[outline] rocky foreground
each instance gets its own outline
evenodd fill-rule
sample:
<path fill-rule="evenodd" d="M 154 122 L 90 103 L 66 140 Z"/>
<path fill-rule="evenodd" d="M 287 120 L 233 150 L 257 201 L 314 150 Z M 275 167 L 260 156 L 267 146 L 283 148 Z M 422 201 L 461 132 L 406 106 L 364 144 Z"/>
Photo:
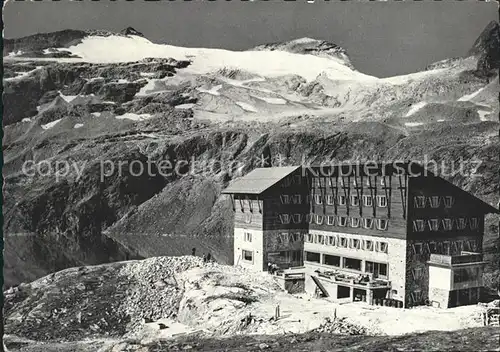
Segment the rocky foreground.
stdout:
<path fill-rule="evenodd" d="M 199 257 L 161 257 L 102 265 L 67 269 L 26 284 L 13 287 L 5 292 L 5 323 L 6 345 L 10 351 L 88 351 L 92 350 L 109 351 L 218 350 L 295 350 L 318 349 L 371 348 L 393 345 L 412 350 L 419 339 L 432 340 L 436 335 L 448 339 L 461 335 L 465 347 L 472 349 L 485 331 L 493 335 L 485 340 L 484 350 L 489 346 L 495 335 L 491 329 L 482 328 L 482 314 L 485 308 L 481 305 L 442 310 L 426 307 L 402 310 L 388 307 L 373 307 L 358 303 L 341 304 L 313 298 L 306 295 L 290 295 L 283 291 L 274 277 L 265 273 L 254 273 L 235 267 L 203 262 Z M 445 346 L 443 340 L 435 340 L 430 350 Z M 423 335 L 415 334 L 433 330 L 446 330 L 450 332 L 429 332 Z M 276 319 L 275 308 L 280 305 L 281 315 Z"/>

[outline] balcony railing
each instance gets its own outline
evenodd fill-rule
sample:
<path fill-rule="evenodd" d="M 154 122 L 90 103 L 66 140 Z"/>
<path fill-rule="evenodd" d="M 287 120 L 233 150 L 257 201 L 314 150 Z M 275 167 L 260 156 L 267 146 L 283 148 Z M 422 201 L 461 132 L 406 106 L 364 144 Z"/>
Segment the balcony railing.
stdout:
<path fill-rule="evenodd" d="M 372 274 L 367 274 L 362 276 L 369 278 L 367 280 L 359 279 L 355 277 L 335 272 L 331 272 L 325 271 L 327 272 L 319 272 L 318 276 L 334 281 L 334 282 L 339 283 L 364 286 L 368 288 L 372 288 L 391 287 L 391 282 L 386 280 L 380 279 L 374 279 Z"/>
<path fill-rule="evenodd" d="M 469 252 L 463 252 L 459 255 L 452 256 L 448 255 L 436 254 L 431 254 L 429 262 L 439 264 L 444 264 L 450 266 L 458 264 L 474 263 L 483 262 L 483 255 L 479 253 Z"/>

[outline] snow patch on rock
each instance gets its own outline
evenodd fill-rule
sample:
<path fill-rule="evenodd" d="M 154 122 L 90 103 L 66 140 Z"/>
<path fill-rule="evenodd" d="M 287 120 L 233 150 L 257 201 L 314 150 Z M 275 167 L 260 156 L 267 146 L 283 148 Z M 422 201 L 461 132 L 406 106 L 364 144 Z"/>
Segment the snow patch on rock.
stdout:
<path fill-rule="evenodd" d="M 127 119 L 135 121 L 141 121 L 149 119 L 153 115 L 149 114 L 142 114 L 128 113 L 124 113 L 126 114 L 114 116 L 118 119 Z"/>
<path fill-rule="evenodd" d="M 222 87 L 222 85 L 217 85 L 208 90 L 203 88 L 197 88 L 198 91 L 204 93 L 210 94 L 211 95 L 218 96 L 221 94 L 218 92 Z"/>
<path fill-rule="evenodd" d="M 470 94 L 462 96 L 462 97 L 457 100 L 459 101 L 469 101 L 471 100 L 485 89 L 485 87 L 483 87 Z"/>
<path fill-rule="evenodd" d="M 62 119 L 58 119 L 56 120 L 55 120 L 46 124 L 41 125 L 42 129 L 46 130 L 49 129 L 53 128 L 55 125 L 59 123 Z"/>
<path fill-rule="evenodd" d="M 236 102 L 236 104 L 242 108 L 244 110 L 250 112 L 258 112 L 258 110 L 253 106 L 247 103 L 243 102 Z"/>
<path fill-rule="evenodd" d="M 406 117 L 408 117 L 412 115 L 422 108 L 428 104 L 425 102 L 420 102 L 418 103 L 412 105 L 412 106 L 405 116 Z"/>
<path fill-rule="evenodd" d="M 287 103 L 286 100 L 279 98 L 274 98 L 264 97 L 252 95 L 251 96 L 255 98 L 266 102 L 270 104 L 277 105 L 284 105 Z"/>

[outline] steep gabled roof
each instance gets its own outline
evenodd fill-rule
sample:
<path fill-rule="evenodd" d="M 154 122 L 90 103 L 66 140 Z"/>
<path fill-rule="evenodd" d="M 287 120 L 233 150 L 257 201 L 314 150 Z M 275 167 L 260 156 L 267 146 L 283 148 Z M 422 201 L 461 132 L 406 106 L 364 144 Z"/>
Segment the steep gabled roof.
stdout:
<path fill-rule="evenodd" d="M 246 175 L 232 182 L 222 193 L 229 194 L 261 194 L 272 186 L 298 169 L 302 166 L 293 166 L 291 167 L 279 167 L 259 168 L 255 169 Z"/>
<path fill-rule="evenodd" d="M 478 208 L 482 210 L 485 214 L 491 213 L 496 214 L 500 213 L 499 209 L 498 209 L 471 193 L 455 185 L 449 181 L 441 177 L 437 176 L 435 178 L 439 179 L 442 184 L 447 186 L 451 188 L 461 196 L 465 199 L 470 199 L 470 201 L 476 203 Z"/>

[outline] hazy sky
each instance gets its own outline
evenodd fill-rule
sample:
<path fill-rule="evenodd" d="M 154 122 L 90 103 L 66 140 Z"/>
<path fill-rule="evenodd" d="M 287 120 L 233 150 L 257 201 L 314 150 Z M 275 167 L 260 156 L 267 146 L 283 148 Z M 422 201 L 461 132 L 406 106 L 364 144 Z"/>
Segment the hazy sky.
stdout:
<path fill-rule="evenodd" d="M 47 32 L 65 29 L 105 29 L 118 31 L 130 25 L 154 42 L 191 47 L 217 47 L 238 50 L 269 42 L 284 41 L 302 37 L 309 37 L 326 40 L 340 45 L 346 49 L 354 65 L 359 71 L 380 77 L 418 71 L 430 63 L 446 58 L 464 55 L 490 20 L 498 20 L 497 2 L 463 1 L 452 0 L 419 2 L 415 1 L 394 2 L 318 1 L 310 5 L 304 0 L 289 2 L 280 0 L 245 2 L 239 0 L 227 1 L 166 1 L 152 2 L 138 1 L 63 1 L 9 2 L 4 7 L 4 34 L 6 38 L 20 37 L 38 32 Z"/>

